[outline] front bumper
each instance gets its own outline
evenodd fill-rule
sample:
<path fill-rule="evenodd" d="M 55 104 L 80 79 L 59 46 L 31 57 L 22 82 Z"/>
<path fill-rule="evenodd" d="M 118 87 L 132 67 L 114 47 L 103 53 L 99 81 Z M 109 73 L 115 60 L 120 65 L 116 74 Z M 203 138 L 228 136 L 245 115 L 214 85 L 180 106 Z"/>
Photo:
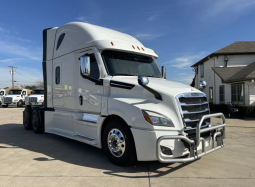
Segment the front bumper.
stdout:
<path fill-rule="evenodd" d="M 196 131 L 196 137 L 193 141 L 187 137 L 183 135 L 171 135 L 161 136 L 157 139 L 156 148 L 156 155 L 158 160 L 163 163 L 164 163 L 187 162 L 196 160 L 201 157 L 212 152 L 224 147 L 223 139 L 225 139 L 225 127 L 226 127 L 224 114 L 220 113 L 215 113 L 217 114 L 212 114 L 204 115 L 201 119 L 197 126 Z M 160 143 L 164 140 L 179 140 L 184 141 L 189 145 L 189 149 L 190 155 L 188 158 L 174 158 L 170 156 L 166 155 L 161 152 Z M 201 125 L 202 125 L 204 120 L 212 117 L 221 117 L 221 118 L 223 122 L 222 124 L 218 124 L 207 128 L 201 129 Z M 203 133 L 207 132 L 210 131 L 216 131 L 213 133 L 212 140 L 212 146 L 210 150 L 206 150 L 205 141 L 205 139 L 201 137 L 202 132 Z M 200 142 L 202 147 L 201 153 L 198 153 L 198 147 L 200 146 Z M 215 141 L 217 142 L 217 146 L 215 145 Z"/>
<path fill-rule="evenodd" d="M 43 102 L 28 102 L 26 101 L 25 103 L 26 105 L 37 106 L 43 105 Z"/>

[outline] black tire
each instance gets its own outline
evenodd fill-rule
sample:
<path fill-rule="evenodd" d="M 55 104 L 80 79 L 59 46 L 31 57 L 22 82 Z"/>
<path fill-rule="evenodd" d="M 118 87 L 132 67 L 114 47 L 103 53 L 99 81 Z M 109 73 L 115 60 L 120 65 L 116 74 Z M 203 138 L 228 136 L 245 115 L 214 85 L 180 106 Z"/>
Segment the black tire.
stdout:
<path fill-rule="evenodd" d="M 22 107 L 23 105 L 23 101 L 21 100 L 17 103 L 17 107 Z"/>
<path fill-rule="evenodd" d="M 23 112 L 23 124 L 25 129 L 28 130 L 32 129 L 32 123 L 31 121 L 32 111 L 31 107 L 26 107 L 24 111 Z"/>
<path fill-rule="evenodd" d="M 7 105 L 2 105 L 3 108 L 7 108 L 9 106 Z"/>
<path fill-rule="evenodd" d="M 105 129 L 104 127 L 102 143 L 104 151 L 105 151 L 110 161 L 115 164 L 121 166 L 130 165 L 134 164 L 137 160 L 135 146 L 133 137 L 130 129 L 124 121 L 120 119 L 112 119 L 107 123 Z M 125 144 L 125 150 L 123 154 L 118 157 L 114 156 L 114 153 L 111 152 L 110 149 L 108 145 L 108 136 L 111 131 L 112 133 L 114 128 L 115 129 L 119 130 L 122 135 L 123 135 Z M 123 146 L 124 148 L 124 144 L 119 146 Z"/>
<path fill-rule="evenodd" d="M 44 129 L 43 112 L 41 112 L 37 110 L 33 110 L 32 115 L 32 127 L 34 132 L 38 134 L 43 133 L 44 133 Z"/>

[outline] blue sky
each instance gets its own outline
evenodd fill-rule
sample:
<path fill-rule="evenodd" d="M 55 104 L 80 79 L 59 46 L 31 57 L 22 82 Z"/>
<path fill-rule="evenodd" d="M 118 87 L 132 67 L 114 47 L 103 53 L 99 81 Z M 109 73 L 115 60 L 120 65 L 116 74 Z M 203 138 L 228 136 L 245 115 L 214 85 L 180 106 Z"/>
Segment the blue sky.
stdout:
<path fill-rule="evenodd" d="M 82 21 L 110 28 L 132 35 L 142 42 L 145 46 L 153 49 L 158 53 L 159 57 L 157 60 L 159 66 L 163 65 L 167 67 L 167 79 L 188 84 L 192 81 L 194 74 L 190 66 L 191 65 L 207 55 L 227 45 L 236 41 L 250 41 L 255 40 L 255 26 L 254 22 L 255 12 L 255 0 L 167 0 L 147 1 L 139 0 L 114 1 L 108 0 L 58 0 L 47 0 L 39 1 L 29 0 L 15 1 L 11 0 L 5 1 L 2 0 L 0 8 L 0 88 L 6 87 L 11 85 L 11 77 L 8 66 L 13 65 L 18 67 L 16 71 L 15 78 L 18 84 L 32 84 L 38 79 L 42 78 L 42 70 L 41 66 L 42 56 L 42 30 L 49 27 L 60 26 L 68 22 L 77 21 Z"/>

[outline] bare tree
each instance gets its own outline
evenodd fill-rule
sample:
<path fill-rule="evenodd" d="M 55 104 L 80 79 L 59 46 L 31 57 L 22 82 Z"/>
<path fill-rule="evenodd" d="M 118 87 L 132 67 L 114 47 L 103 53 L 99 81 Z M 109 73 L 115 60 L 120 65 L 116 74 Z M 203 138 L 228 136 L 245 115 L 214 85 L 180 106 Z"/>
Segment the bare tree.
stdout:
<path fill-rule="evenodd" d="M 36 81 L 36 85 L 34 85 L 38 88 L 43 88 L 44 87 L 44 83 L 42 79 L 37 79 Z"/>

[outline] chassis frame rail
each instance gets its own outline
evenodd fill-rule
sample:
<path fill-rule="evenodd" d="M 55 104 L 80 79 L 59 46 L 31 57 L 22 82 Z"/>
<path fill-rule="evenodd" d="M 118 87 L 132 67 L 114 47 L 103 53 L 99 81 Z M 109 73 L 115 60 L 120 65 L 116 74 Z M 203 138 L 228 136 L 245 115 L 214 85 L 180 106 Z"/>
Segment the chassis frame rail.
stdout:
<path fill-rule="evenodd" d="M 225 127 L 226 127 L 224 114 L 220 113 L 214 113 L 216 114 L 211 114 L 205 115 L 201 118 L 196 128 L 196 136 L 195 140 L 192 140 L 187 137 L 183 135 L 176 135 L 162 136 L 157 139 L 156 155 L 158 160 L 163 163 L 189 162 L 196 160 L 205 155 L 224 147 L 223 139 L 225 139 Z M 190 146 L 190 157 L 186 158 L 173 158 L 172 156 L 166 155 L 161 152 L 160 143 L 163 140 L 168 140 L 178 139 L 187 142 Z M 213 126 L 201 129 L 201 125 L 202 125 L 204 120 L 212 117 L 219 117 L 221 118 L 223 123 L 222 124 L 218 124 Z M 210 131 L 214 131 L 212 130 L 216 130 L 212 137 L 212 147 L 211 149 L 206 151 L 205 146 L 205 139 L 201 137 L 201 133 L 207 132 Z M 200 144 L 201 141 L 202 143 L 202 152 L 198 154 L 197 152 L 197 148 Z M 215 141 L 217 141 L 217 146 L 215 146 Z"/>

